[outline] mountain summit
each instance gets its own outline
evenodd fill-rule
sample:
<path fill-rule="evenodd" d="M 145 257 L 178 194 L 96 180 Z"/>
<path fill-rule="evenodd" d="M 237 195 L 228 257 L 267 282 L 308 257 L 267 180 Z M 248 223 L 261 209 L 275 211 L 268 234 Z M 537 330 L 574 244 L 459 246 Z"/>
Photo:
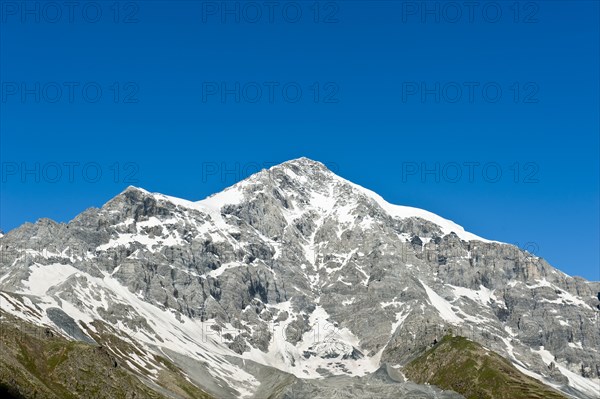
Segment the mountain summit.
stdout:
<path fill-rule="evenodd" d="M 194 388 L 216 397 L 391 397 L 462 398 L 461 394 L 407 381 L 402 370 L 447 336 L 463 336 L 485 349 L 503 357 L 515 373 L 522 373 L 569 397 L 597 398 L 600 374 L 599 283 L 569 277 L 540 259 L 512 245 L 489 241 L 468 232 L 455 223 L 421 209 L 390 204 L 375 193 L 333 174 L 323 164 L 301 157 L 257 173 L 215 195 L 195 202 L 130 187 L 99 209 L 88 209 L 66 225 L 45 219 L 16 228 L 0 238 L 3 254 L 0 264 L 0 300 L 2 315 L 49 329 L 67 341 L 102 346 L 136 378 L 166 397 L 195 397 L 187 391 Z"/>

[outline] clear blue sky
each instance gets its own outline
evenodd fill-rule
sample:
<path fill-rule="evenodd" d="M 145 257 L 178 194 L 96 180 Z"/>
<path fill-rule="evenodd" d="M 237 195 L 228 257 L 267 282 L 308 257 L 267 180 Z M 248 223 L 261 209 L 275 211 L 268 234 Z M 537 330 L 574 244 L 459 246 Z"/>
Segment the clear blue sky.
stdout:
<path fill-rule="evenodd" d="M 179 1 L 101 2 L 79 2 L 75 9 L 63 2 L 18 2 L 0 1 L 0 78 L 2 85 L 0 120 L 2 171 L 0 225 L 4 232 L 44 216 L 66 222 L 89 206 L 100 206 L 130 184 L 189 199 L 200 199 L 233 183 L 256 169 L 303 155 L 329 164 L 339 175 L 381 193 L 390 202 L 424 208 L 459 223 L 478 235 L 527 247 L 565 272 L 599 280 L 599 7 L 597 1 L 550 1 L 528 2 L 481 2 L 472 10 L 463 2 L 423 2 L 375 1 L 311 2 L 228 2 L 224 11 L 221 2 Z"/>

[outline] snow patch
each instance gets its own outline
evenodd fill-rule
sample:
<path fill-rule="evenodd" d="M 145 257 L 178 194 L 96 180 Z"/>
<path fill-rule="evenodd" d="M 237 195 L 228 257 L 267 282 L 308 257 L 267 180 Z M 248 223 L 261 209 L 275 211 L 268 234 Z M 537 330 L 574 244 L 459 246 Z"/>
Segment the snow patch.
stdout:
<path fill-rule="evenodd" d="M 437 309 L 441 317 L 445 320 L 451 323 L 458 324 L 462 323 L 462 319 L 458 317 L 452 309 L 451 304 L 446 300 L 440 296 L 427 285 L 423 281 L 419 280 L 423 287 L 424 287 L 429 298 L 430 303 Z"/>
<path fill-rule="evenodd" d="M 540 356 L 546 365 L 548 365 L 553 362 L 563 375 L 567 377 L 570 386 L 592 397 L 597 397 L 599 393 L 600 382 L 599 378 L 591 379 L 593 378 L 585 378 L 578 374 L 573 372 L 564 366 L 554 360 L 554 355 L 542 346 L 538 351 L 531 349 L 531 352 L 536 353 Z"/>
<path fill-rule="evenodd" d="M 67 280 L 72 275 L 80 271 L 72 266 L 57 263 L 46 265 L 41 265 L 37 263 L 30 267 L 30 274 L 27 280 L 22 280 L 23 286 L 28 290 L 21 293 L 32 294 L 38 296 L 44 296 L 50 288 Z"/>
<path fill-rule="evenodd" d="M 466 297 L 487 307 L 490 303 L 492 298 L 494 298 L 493 291 L 481 285 L 479 290 L 475 290 L 463 287 L 454 286 L 449 284 L 446 285 L 452 288 L 456 297 Z"/>

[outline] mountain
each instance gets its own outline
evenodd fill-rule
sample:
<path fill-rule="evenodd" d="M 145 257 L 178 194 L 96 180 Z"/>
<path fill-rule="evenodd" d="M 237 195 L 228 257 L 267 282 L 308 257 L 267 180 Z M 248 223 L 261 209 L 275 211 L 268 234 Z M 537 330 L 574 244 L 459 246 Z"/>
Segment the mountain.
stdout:
<path fill-rule="evenodd" d="M 511 245 L 480 238 L 451 221 L 420 209 L 389 204 L 377 194 L 337 176 L 320 163 L 302 157 L 262 171 L 202 201 L 194 202 L 130 187 L 99 209 L 90 208 L 65 225 L 46 219 L 14 229 L 0 238 L 0 303 L 2 323 L 18 329 L 40 326 L 69 341 L 105 349 L 128 375 L 165 397 L 201 397 L 198 392 L 220 398 L 387 397 L 462 398 L 461 393 L 408 381 L 404 375 L 412 361 L 421 357 L 446 336 L 461 336 L 504 359 L 519 371 L 565 396 L 584 399 L 600 397 L 600 283 L 565 275 L 542 259 Z"/>

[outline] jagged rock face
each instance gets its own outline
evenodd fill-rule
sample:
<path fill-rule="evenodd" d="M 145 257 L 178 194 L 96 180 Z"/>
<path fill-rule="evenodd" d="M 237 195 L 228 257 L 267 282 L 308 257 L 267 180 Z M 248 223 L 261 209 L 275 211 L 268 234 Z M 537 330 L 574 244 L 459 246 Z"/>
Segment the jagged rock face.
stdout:
<path fill-rule="evenodd" d="M 480 239 L 448 221 L 417 209 L 388 205 L 380 197 L 331 173 L 320 163 L 301 158 L 263 171 L 204 201 L 190 202 L 130 187 L 100 209 L 89 209 L 66 225 L 46 220 L 24 225 L 0 238 L 3 254 L 0 266 L 0 289 L 46 298 L 47 306 L 60 308 L 75 320 L 100 319 L 119 328 L 153 348 L 165 347 L 194 358 L 203 350 L 215 353 L 201 360 L 229 365 L 214 377 L 225 379 L 232 366 L 220 356 L 238 356 L 308 379 L 323 376 L 367 376 L 384 364 L 403 365 L 450 329 L 468 337 L 497 352 L 550 383 L 572 386 L 580 398 L 591 397 L 600 376 L 600 331 L 598 327 L 600 284 L 566 276 L 539 258 L 510 245 Z M 239 383 L 251 393 L 259 382 L 247 375 Z"/>

